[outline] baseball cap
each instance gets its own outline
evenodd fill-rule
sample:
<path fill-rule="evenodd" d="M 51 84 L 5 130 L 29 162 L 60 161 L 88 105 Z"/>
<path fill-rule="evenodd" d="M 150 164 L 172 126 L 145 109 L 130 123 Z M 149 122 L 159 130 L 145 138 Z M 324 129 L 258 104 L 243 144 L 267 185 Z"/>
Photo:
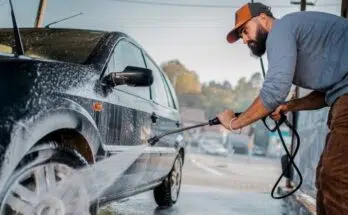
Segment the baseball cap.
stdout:
<path fill-rule="evenodd" d="M 235 27 L 229 32 L 227 36 L 227 40 L 229 43 L 233 43 L 237 41 L 239 39 L 239 35 L 237 34 L 237 30 L 244 24 L 248 21 L 262 13 L 270 13 L 271 15 L 270 7 L 258 2 L 254 2 L 256 3 L 248 3 L 244 5 L 236 11 L 235 16 Z"/>

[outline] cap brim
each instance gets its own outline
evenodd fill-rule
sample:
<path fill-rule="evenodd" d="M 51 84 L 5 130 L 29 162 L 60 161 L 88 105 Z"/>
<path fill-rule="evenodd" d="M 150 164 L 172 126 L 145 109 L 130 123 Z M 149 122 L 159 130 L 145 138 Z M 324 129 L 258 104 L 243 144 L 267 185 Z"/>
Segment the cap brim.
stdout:
<path fill-rule="evenodd" d="M 240 38 L 237 33 L 238 29 L 250 20 L 249 18 L 248 20 L 246 20 L 242 22 L 237 24 L 227 35 L 227 40 L 229 43 L 233 43 L 239 40 Z"/>
<path fill-rule="evenodd" d="M 236 30 L 237 32 L 237 28 L 232 29 L 230 32 L 229 32 L 227 36 L 227 40 L 229 43 L 233 43 L 239 40 L 239 35 L 238 37 Z"/>

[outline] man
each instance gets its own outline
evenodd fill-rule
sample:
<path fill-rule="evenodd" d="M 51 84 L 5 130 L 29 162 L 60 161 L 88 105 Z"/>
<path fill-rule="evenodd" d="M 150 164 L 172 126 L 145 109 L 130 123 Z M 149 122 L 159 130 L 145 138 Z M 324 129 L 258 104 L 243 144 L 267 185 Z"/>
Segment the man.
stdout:
<path fill-rule="evenodd" d="M 348 214 L 348 21 L 340 17 L 320 12 L 297 12 L 286 15 L 280 19 L 275 19 L 268 7 L 260 3 L 248 3 L 240 8 L 235 15 L 235 26 L 227 36 L 228 42 L 233 43 L 240 38 L 247 44 L 253 54 L 261 57 L 267 50 L 268 66 L 268 71 L 259 95 L 245 112 L 237 118 L 232 110 L 227 110 L 219 114 L 218 117 L 225 128 L 232 130 L 241 128 L 271 114 L 275 120 L 280 118 L 280 112 L 320 109 L 327 106 L 331 106 L 328 122 L 330 132 L 327 137 L 326 145 L 317 168 L 316 185 L 318 189 L 317 196 L 317 215 L 333 215 Z M 302 98 L 285 102 L 292 84 L 314 90 L 310 94 Z"/>

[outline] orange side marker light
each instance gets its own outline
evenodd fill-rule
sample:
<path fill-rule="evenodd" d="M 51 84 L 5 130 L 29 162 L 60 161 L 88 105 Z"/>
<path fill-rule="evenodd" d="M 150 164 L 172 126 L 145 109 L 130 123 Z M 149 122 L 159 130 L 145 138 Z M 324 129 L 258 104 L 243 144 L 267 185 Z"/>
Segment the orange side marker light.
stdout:
<path fill-rule="evenodd" d="M 92 109 L 96 112 L 101 112 L 103 109 L 103 104 L 99 102 L 94 102 L 92 106 Z"/>

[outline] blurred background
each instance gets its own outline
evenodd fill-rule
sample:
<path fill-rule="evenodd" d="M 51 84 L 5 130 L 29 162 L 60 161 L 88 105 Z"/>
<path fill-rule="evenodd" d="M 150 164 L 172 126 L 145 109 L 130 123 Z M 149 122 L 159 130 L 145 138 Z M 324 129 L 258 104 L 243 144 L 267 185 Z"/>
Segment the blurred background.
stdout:
<path fill-rule="evenodd" d="M 227 108 L 238 112 L 244 111 L 258 94 L 263 82 L 262 68 L 259 59 L 251 57 L 248 48 L 240 41 L 232 45 L 227 43 L 226 38 L 227 33 L 234 25 L 234 12 L 242 5 L 248 2 L 244 0 L 178 0 L 174 1 L 166 0 L 46 0 L 39 25 L 43 26 L 64 18 L 77 15 L 67 20 L 51 25 L 51 27 L 68 28 L 77 28 L 125 32 L 141 44 L 162 68 L 174 86 L 178 96 L 183 126 L 188 126 L 204 122 Z M 185 132 L 184 137 L 187 141 L 189 153 L 183 175 L 183 193 L 177 210 L 161 212 L 155 210 L 145 194 L 111 205 L 108 210 L 125 214 L 138 214 L 142 207 L 145 214 L 200 214 L 199 210 L 210 209 L 201 203 L 212 199 L 199 201 L 191 195 L 196 192 L 194 186 L 230 190 L 237 193 L 222 201 L 229 205 L 231 199 L 240 203 L 240 211 L 247 211 L 251 201 L 253 205 L 257 205 L 256 209 L 244 214 L 291 214 L 291 209 L 269 198 L 269 192 L 281 173 L 280 158 L 285 152 L 276 133 L 269 132 L 260 121 L 237 132 L 228 132 L 220 126 L 199 128 Z M 19 27 L 34 27 L 40 0 L 13 0 Z M 305 179 L 308 192 L 314 197 L 313 172 L 323 144 L 318 144 L 314 148 L 310 145 L 318 140 L 312 138 L 305 149 L 311 149 L 311 161 L 306 160 L 309 154 L 304 154 L 296 161 L 308 164 L 306 168 L 310 170 Z M 307 2 L 306 10 L 321 11 L 341 16 L 342 0 L 314 0 Z M 269 0 L 261 2 L 270 6 L 276 18 L 280 18 L 288 13 L 300 10 L 299 1 L 281 0 Z M 0 4 L 0 27 L 12 27 L 8 2 L 3 0 Z M 326 110 L 315 113 L 322 116 L 320 122 L 315 115 L 305 114 L 300 119 L 300 127 L 309 127 L 310 122 L 316 119 L 319 125 L 324 125 Z M 292 140 L 290 131 L 285 126 L 281 128 L 286 144 L 290 148 Z M 267 74 L 267 60 L 265 56 L 262 62 Z M 218 214 L 224 214 L 222 207 L 216 210 Z M 294 97 L 294 87 L 288 97 Z M 251 196 L 243 192 L 251 192 L 257 195 Z M 200 204 L 200 209 L 191 205 Z M 276 211 L 270 211 L 273 206 Z M 303 95 L 308 92 L 301 91 Z"/>

